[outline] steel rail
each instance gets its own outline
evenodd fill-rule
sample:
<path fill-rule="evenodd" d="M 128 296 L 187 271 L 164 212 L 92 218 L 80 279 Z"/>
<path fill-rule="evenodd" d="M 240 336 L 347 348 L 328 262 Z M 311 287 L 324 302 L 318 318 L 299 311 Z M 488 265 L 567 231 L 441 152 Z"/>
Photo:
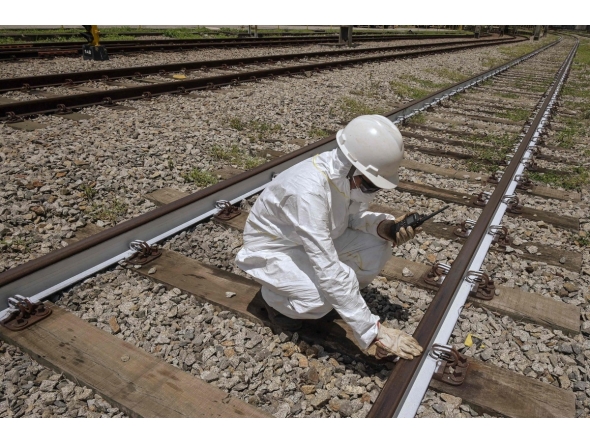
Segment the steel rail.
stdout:
<path fill-rule="evenodd" d="M 165 45 L 170 45 L 192 43 L 196 43 L 204 45 L 221 43 L 228 45 L 245 43 L 247 45 L 257 44 L 260 43 L 264 45 L 270 42 L 282 42 L 287 44 L 302 41 L 325 43 L 329 43 L 338 42 L 338 33 L 332 34 L 309 34 L 317 37 L 311 37 L 303 35 L 280 36 L 266 35 L 262 37 L 254 38 L 247 37 L 225 38 L 210 38 L 202 39 L 198 38 L 186 39 L 151 40 L 125 40 L 103 41 L 102 43 L 108 50 L 120 46 L 127 46 L 132 47 L 136 46 Z M 373 39 L 396 40 L 409 40 L 471 38 L 473 41 L 473 37 L 465 34 L 446 34 L 404 35 L 397 34 L 395 35 L 364 33 L 362 34 L 353 34 L 353 40 L 370 41 Z M 82 39 L 78 41 L 56 42 L 4 43 L 0 44 L 0 50 L 9 49 L 21 49 L 25 50 L 38 49 L 67 49 L 76 48 L 82 44 L 86 43 Z"/>
<path fill-rule="evenodd" d="M 149 98 L 159 95 L 173 93 L 181 94 L 191 91 L 255 81 L 265 78 L 272 78 L 276 76 L 291 75 L 312 71 L 330 69 L 343 66 L 372 62 L 422 56 L 445 52 L 457 51 L 499 44 L 513 43 L 513 41 L 467 44 L 449 47 L 400 52 L 389 54 L 313 63 L 302 65 L 293 65 L 269 69 L 234 73 L 211 77 L 173 81 L 162 83 L 122 88 L 64 96 L 45 98 L 36 100 L 15 102 L 0 105 L 0 120 L 12 120 L 16 115 L 20 117 L 48 113 L 58 112 L 72 108 L 79 108 L 89 106 L 110 105 L 122 100 L 133 100 Z"/>
<path fill-rule="evenodd" d="M 0 274 L 0 307 L 7 307 L 9 299 L 17 295 L 28 297 L 34 302 L 38 302 L 67 287 L 117 262 L 133 253 L 129 248 L 129 242 L 138 239 L 144 240 L 151 244 L 161 241 L 209 217 L 217 211 L 215 203 L 221 199 L 234 203 L 259 192 L 278 174 L 293 165 L 317 154 L 336 148 L 335 134 L 326 138 L 260 166 L 137 217 L 121 223 L 102 232 L 18 266 Z M 554 42 L 505 64 L 438 91 L 424 98 L 413 101 L 392 111 L 386 117 L 395 122 L 400 122 L 414 114 L 506 70 L 555 45 Z M 7 308 L 0 312 L 0 319 L 10 314 Z"/>
<path fill-rule="evenodd" d="M 170 51 L 191 50 L 203 48 L 232 47 L 277 46 L 283 45 L 324 44 L 338 43 L 338 37 L 315 37 L 302 39 L 298 38 L 274 39 L 237 39 L 228 43 L 223 39 L 213 39 L 207 42 L 202 39 L 191 39 L 184 43 L 169 43 L 165 40 L 156 40 L 149 44 L 145 44 L 141 41 L 128 44 L 107 43 L 103 44 L 110 54 L 152 51 Z M 18 49 L 10 48 L 4 49 L 0 48 L 0 60 L 23 58 L 31 58 L 45 56 L 74 55 L 81 55 L 83 51 L 82 45 L 57 45 L 34 49 Z M 357 41 L 385 41 L 402 40 L 396 37 L 382 36 L 384 37 L 362 36 L 355 39 Z"/>
<path fill-rule="evenodd" d="M 278 62 L 318 57 L 334 57 L 366 53 L 399 51 L 432 47 L 443 47 L 450 46 L 449 42 L 402 45 L 391 47 L 376 47 L 330 51 L 318 51 L 301 53 L 269 55 L 237 58 L 176 63 L 98 70 L 63 73 L 0 79 L 0 93 L 11 91 L 23 88 L 37 88 L 69 84 L 76 84 L 94 80 L 114 80 L 124 78 L 132 78 L 145 75 L 177 72 L 207 68 L 239 66 L 248 64 Z M 493 39 L 485 42 L 494 42 L 504 41 L 508 39 Z M 468 43 L 468 40 L 450 43 L 450 44 Z"/>
<path fill-rule="evenodd" d="M 554 104 L 556 95 L 568 73 L 578 45 L 576 43 L 559 70 L 540 107 L 510 162 L 473 228 L 415 331 L 413 336 L 425 350 L 421 357 L 411 360 L 400 360 L 395 366 L 386 383 L 367 416 L 372 417 L 414 417 L 436 367 L 436 360 L 429 356 L 429 351 L 434 343 L 446 344 L 451 334 L 462 307 L 471 288 L 471 284 L 465 280 L 469 271 L 479 271 L 488 250 L 483 251 L 482 246 L 489 247 L 492 237 L 489 233 L 490 225 L 499 224 L 506 208 L 505 197 L 513 192 L 516 186 L 515 177 L 523 168 L 523 160 L 537 141 L 540 132 L 539 127 L 546 122 L 548 106 Z"/>

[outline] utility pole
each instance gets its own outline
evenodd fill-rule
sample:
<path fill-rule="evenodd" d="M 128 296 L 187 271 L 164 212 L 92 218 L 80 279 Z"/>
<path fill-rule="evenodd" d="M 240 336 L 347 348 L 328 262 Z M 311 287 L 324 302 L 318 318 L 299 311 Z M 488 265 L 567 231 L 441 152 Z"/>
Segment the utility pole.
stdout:
<path fill-rule="evenodd" d="M 535 41 L 539 40 L 540 36 L 541 25 L 535 25 L 534 29 L 534 33 L 533 40 Z"/>

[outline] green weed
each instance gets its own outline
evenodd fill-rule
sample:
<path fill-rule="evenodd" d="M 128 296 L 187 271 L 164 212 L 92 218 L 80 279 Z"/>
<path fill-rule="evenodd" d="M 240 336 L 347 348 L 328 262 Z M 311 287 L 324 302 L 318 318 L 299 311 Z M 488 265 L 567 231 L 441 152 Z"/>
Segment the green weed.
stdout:
<path fill-rule="evenodd" d="M 250 133 L 249 137 L 251 142 L 257 141 L 262 141 L 273 134 L 279 133 L 282 129 L 281 124 L 270 124 L 256 119 L 248 121 L 243 121 L 239 118 L 231 118 L 228 122 L 230 127 L 238 131 L 247 131 Z"/>
<path fill-rule="evenodd" d="M 426 71 L 434 74 L 448 79 L 454 83 L 457 83 L 464 80 L 468 78 L 469 76 L 462 73 L 458 71 L 445 68 L 439 68 L 437 69 L 427 69 Z"/>
<path fill-rule="evenodd" d="M 502 62 L 502 60 L 497 58 L 491 57 L 484 57 L 482 60 L 482 65 L 486 68 L 491 68 L 500 65 Z"/>
<path fill-rule="evenodd" d="M 548 172 L 543 173 L 531 172 L 529 175 L 530 179 L 539 182 L 554 185 L 569 190 L 578 190 L 590 183 L 590 172 L 583 167 L 579 166 L 574 168 L 565 174 L 559 174 Z"/>
<path fill-rule="evenodd" d="M 194 183 L 198 186 L 202 187 L 206 187 L 214 184 L 218 182 L 218 179 L 214 175 L 207 171 L 205 171 L 195 168 L 188 173 L 182 176 L 185 182 L 190 182 Z"/>
<path fill-rule="evenodd" d="M 94 197 L 96 195 L 96 191 L 93 187 L 88 184 L 81 184 L 80 186 L 80 190 L 81 190 L 86 200 L 91 201 Z"/>
<path fill-rule="evenodd" d="M 13 237 L 0 241 L 0 251 L 8 249 L 8 248 L 15 252 L 28 253 L 32 250 L 30 247 L 33 242 L 32 239 L 17 237 Z"/>
<path fill-rule="evenodd" d="M 409 123 L 418 124 L 423 124 L 426 122 L 426 118 L 424 113 L 420 113 L 411 117 L 408 121 Z"/>
<path fill-rule="evenodd" d="M 237 144 L 233 144 L 229 149 L 216 145 L 211 148 L 211 154 L 214 159 L 226 161 L 233 165 L 236 165 L 241 168 L 250 169 L 255 167 L 264 163 L 264 159 L 257 157 L 244 154 L 239 148 Z"/>
<path fill-rule="evenodd" d="M 245 126 L 241 119 L 237 118 L 231 118 L 229 121 L 229 126 L 233 129 L 240 131 L 245 129 Z"/>
<path fill-rule="evenodd" d="M 466 161 L 468 171 L 479 172 L 483 171 L 493 173 L 498 171 L 501 161 L 505 159 L 510 150 L 509 148 L 501 148 L 497 147 L 491 148 L 484 148 L 473 147 L 470 150 L 475 157 Z"/>
<path fill-rule="evenodd" d="M 374 114 L 382 114 L 387 111 L 383 108 L 377 107 L 372 107 L 358 100 L 352 98 L 344 97 L 341 98 L 339 103 L 340 109 L 344 115 L 345 120 L 350 120 L 361 115 Z"/>
<path fill-rule="evenodd" d="M 557 146 L 564 148 L 573 148 L 577 137 L 584 136 L 586 133 L 586 125 L 582 122 L 577 119 L 573 118 L 564 119 L 565 128 L 561 129 L 556 133 L 555 138 Z"/>
<path fill-rule="evenodd" d="M 313 127 L 308 132 L 309 136 L 313 138 L 323 139 L 331 134 L 330 132 L 324 129 Z"/>
<path fill-rule="evenodd" d="M 514 146 L 518 139 L 518 135 L 511 133 L 505 133 L 501 135 L 488 134 L 478 135 L 471 135 L 468 140 L 475 143 L 479 143 L 491 145 L 498 148 L 510 148 Z"/>
<path fill-rule="evenodd" d="M 521 109 L 509 109 L 503 110 L 495 113 L 497 117 L 519 122 L 521 121 L 525 121 L 531 114 L 529 110 Z"/>
<path fill-rule="evenodd" d="M 88 212 L 99 220 L 108 221 L 115 223 L 119 218 L 123 216 L 127 213 L 128 205 L 122 202 L 115 198 L 114 200 L 104 204 L 100 205 L 94 203 L 90 209 L 90 210 L 87 209 Z"/>
<path fill-rule="evenodd" d="M 582 246 L 587 247 L 585 246 L 590 246 L 590 236 L 586 235 L 584 236 L 578 236 L 574 237 L 574 241 L 578 246 Z"/>

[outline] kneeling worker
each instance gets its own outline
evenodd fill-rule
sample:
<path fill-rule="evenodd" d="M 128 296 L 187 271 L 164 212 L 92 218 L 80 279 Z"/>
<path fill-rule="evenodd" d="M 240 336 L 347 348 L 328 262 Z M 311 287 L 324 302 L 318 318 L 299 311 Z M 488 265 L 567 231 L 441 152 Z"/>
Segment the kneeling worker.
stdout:
<path fill-rule="evenodd" d="M 367 211 L 368 205 L 379 189 L 394 189 L 398 183 L 398 168 L 403 156 L 402 136 L 394 124 L 382 115 L 365 115 L 353 119 L 336 137 L 338 148 L 303 161 L 278 175 L 263 191 L 252 208 L 244 230 L 244 244 L 236 258 L 237 265 L 262 285 L 261 294 L 272 324 L 285 330 L 295 331 L 301 327 L 301 319 L 320 319 L 334 309 L 351 328 L 360 347 L 378 358 L 394 355 L 409 359 L 420 355 L 422 348 L 413 337 L 401 331 L 381 326 L 379 317 L 371 313 L 359 291 L 370 284 L 391 256 L 392 241 L 395 247 L 413 238 L 415 234 L 411 227 L 403 228 L 392 238 L 390 229 L 397 219 L 390 215 Z"/>

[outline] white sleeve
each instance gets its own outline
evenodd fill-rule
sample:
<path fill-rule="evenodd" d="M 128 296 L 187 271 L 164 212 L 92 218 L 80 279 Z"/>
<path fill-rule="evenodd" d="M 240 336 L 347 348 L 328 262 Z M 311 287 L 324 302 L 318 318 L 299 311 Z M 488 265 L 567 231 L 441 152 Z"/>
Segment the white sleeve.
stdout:
<path fill-rule="evenodd" d="M 361 211 L 349 215 L 349 219 L 348 226 L 353 229 L 361 231 L 377 236 L 377 226 L 384 220 L 395 220 L 395 216 L 385 213 L 379 213 L 363 210 L 364 205 L 361 206 Z"/>
<path fill-rule="evenodd" d="M 379 317 L 371 313 L 359 291 L 358 281 L 355 274 L 344 268 L 341 263 L 331 237 L 329 208 L 326 196 L 305 192 L 295 196 L 290 196 L 283 207 L 284 213 L 294 227 L 296 235 L 300 238 L 303 247 L 309 258 L 318 279 L 320 293 L 334 308 L 342 318 L 351 328 L 360 347 L 365 350 L 377 335 Z"/>

